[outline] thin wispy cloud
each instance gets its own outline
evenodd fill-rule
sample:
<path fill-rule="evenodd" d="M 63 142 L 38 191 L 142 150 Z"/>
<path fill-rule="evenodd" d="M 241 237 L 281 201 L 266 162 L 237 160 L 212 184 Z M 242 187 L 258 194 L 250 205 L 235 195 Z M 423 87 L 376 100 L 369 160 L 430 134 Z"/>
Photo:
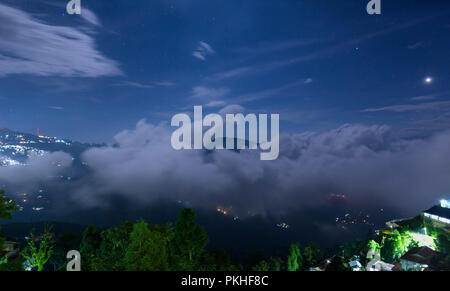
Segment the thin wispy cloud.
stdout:
<path fill-rule="evenodd" d="M 64 107 L 58 106 L 48 106 L 49 109 L 56 110 L 64 110 Z"/>
<path fill-rule="evenodd" d="M 265 42 L 251 47 L 249 46 L 236 49 L 234 51 L 238 53 L 257 54 L 264 54 L 276 52 L 283 51 L 294 48 L 304 47 L 309 46 L 327 41 L 328 40 L 322 39 L 298 39 L 296 40 L 291 40 L 279 42 Z"/>
<path fill-rule="evenodd" d="M 381 36 L 407 29 L 434 18 L 435 17 L 425 17 L 425 18 L 409 21 L 370 33 L 353 38 L 321 48 L 312 52 L 298 57 L 264 63 L 259 65 L 251 66 L 244 66 L 235 68 L 214 74 L 210 79 L 215 80 L 221 80 L 245 76 L 246 75 L 257 74 L 275 70 L 280 68 L 331 57 L 337 53 L 346 49 L 360 44 L 363 42 L 368 41 Z"/>
<path fill-rule="evenodd" d="M 401 112 L 415 111 L 434 110 L 444 110 L 449 108 L 450 106 L 450 101 L 442 101 L 440 102 L 431 102 L 416 104 L 409 104 L 395 105 L 382 107 L 378 108 L 374 108 L 364 109 L 363 112 L 378 112 L 382 111 Z"/>
<path fill-rule="evenodd" d="M 86 77 L 114 76 L 123 74 L 117 63 L 103 55 L 96 47 L 96 42 L 91 36 L 75 28 L 48 24 L 21 10 L 5 5 L 0 3 L 0 77 L 15 74 L 25 74 L 43 76 Z"/>
<path fill-rule="evenodd" d="M 216 99 L 221 98 L 228 94 L 231 91 L 227 88 L 212 88 L 200 86 L 197 86 L 192 89 L 192 93 L 190 97 L 194 99 Z"/>
<path fill-rule="evenodd" d="M 201 41 L 198 44 L 197 48 L 196 50 L 192 52 L 192 54 L 194 57 L 203 61 L 206 61 L 207 56 L 209 56 L 215 54 L 215 52 L 213 48 L 208 43 Z"/>
<path fill-rule="evenodd" d="M 170 82 L 159 82 L 143 83 L 128 81 L 121 81 L 123 82 L 119 82 L 112 85 L 114 86 L 123 87 L 130 87 L 142 89 L 151 89 L 157 87 L 169 87 L 174 85 L 174 83 Z"/>
<path fill-rule="evenodd" d="M 408 45 L 408 49 L 414 50 L 415 49 L 420 48 L 425 46 L 424 42 L 421 41 Z"/>
<path fill-rule="evenodd" d="M 305 84 L 305 80 L 300 80 L 298 81 L 292 82 L 279 87 L 275 88 L 268 89 L 256 92 L 244 94 L 238 97 L 231 100 L 231 102 L 238 103 L 242 103 L 251 102 L 271 97 L 275 97 L 290 89 L 300 86 Z"/>
<path fill-rule="evenodd" d="M 216 107 L 220 107 L 225 106 L 226 102 L 222 101 L 211 101 L 204 105 L 204 107 L 208 107 L 211 108 Z"/>
<path fill-rule="evenodd" d="M 418 96 L 410 98 L 411 101 L 423 101 L 432 100 L 437 98 L 437 95 L 420 95 L 422 96 Z"/>
<path fill-rule="evenodd" d="M 95 13 L 90 10 L 86 8 L 82 8 L 82 12 L 81 17 L 86 21 L 91 24 L 95 26 L 101 26 L 100 20 L 99 19 Z"/>
<path fill-rule="evenodd" d="M 427 101 L 436 99 L 450 94 L 450 91 L 444 91 L 446 92 L 435 93 L 435 94 L 424 95 L 416 96 L 409 99 L 412 101 Z"/>

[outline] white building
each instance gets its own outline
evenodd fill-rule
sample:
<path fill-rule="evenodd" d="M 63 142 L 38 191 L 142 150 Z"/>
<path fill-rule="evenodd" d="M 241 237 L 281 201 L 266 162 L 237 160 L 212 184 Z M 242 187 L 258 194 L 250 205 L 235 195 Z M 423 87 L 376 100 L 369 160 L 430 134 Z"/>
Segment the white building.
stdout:
<path fill-rule="evenodd" d="M 450 201 L 448 200 L 441 200 L 439 205 L 433 207 L 423 212 L 424 216 L 430 219 L 441 222 L 441 223 L 450 224 Z"/>

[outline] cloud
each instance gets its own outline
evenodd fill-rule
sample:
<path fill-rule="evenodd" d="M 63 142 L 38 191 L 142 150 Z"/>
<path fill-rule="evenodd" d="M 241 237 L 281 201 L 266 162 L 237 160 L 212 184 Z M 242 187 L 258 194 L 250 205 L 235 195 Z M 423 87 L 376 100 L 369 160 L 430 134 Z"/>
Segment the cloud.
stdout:
<path fill-rule="evenodd" d="M 203 61 L 206 61 L 207 56 L 209 56 L 215 54 L 215 52 L 211 46 L 207 43 L 202 41 L 201 40 L 198 44 L 197 48 L 192 54 L 194 57 Z"/>
<path fill-rule="evenodd" d="M 229 93 L 231 91 L 227 88 L 212 88 L 201 86 L 197 86 L 192 89 L 192 91 L 191 98 L 196 99 L 215 99 L 223 97 Z"/>
<path fill-rule="evenodd" d="M 231 100 L 232 102 L 241 103 L 252 102 L 258 100 L 267 98 L 279 95 L 280 94 L 287 90 L 297 87 L 301 85 L 308 84 L 305 80 L 298 80 L 293 82 L 283 85 L 279 87 L 273 88 L 268 89 L 257 92 L 247 93 L 239 96 Z"/>
<path fill-rule="evenodd" d="M 327 58 L 332 56 L 339 52 L 344 51 L 348 48 L 376 38 L 406 29 L 427 21 L 434 18 L 436 16 L 429 16 L 423 18 L 405 22 L 395 25 L 373 32 L 362 35 L 339 42 L 328 45 L 297 57 L 281 60 L 268 62 L 253 66 L 246 66 L 235 68 L 234 69 L 216 73 L 209 79 L 217 80 L 221 80 L 245 76 L 253 74 L 258 74 L 279 69 L 285 67 Z"/>
<path fill-rule="evenodd" d="M 227 103 L 223 101 L 211 101 L 203 106 L 208 107 L 220 107 L 225 105 Z"/>
<path fill-rule="evenodd" d="M 233 50 L 239 53 L 258 54 L 264 54 L 282 51 L 294 48 L 309 46 L 326 41 L 325 39 L 321 40 L 322 39 L 298 39 L 294 40 L 289 40 L 278 42 L 265 42 L 253 47 L 244 47 Z"/>
<path fill-rule="evenodd" d="M 450 91 L 444 91 L 442 92 L 436 93 L 434 94 L 426 95 L 416 96 L 409 99 L 412 101 L 427 101 L 432 100 L 445 96 L 449 95 Z"/>
<path fill-rule="evenodd" d="M 106 57 L 97 50 L 94 39 L 89 35 L 72 27 L 52 25 L 46 23 L 21 10 L 0 4 L 0 55 L 0 77 L 15 74 L 25 74 L 41 76 L 86 77 L 113 76 L 122 74 L 116 62 Z"/>
<path fill-rule="evenodd" d="M 234 105 L 229 105 L 223 108 L 219 111 L 219 114 L 224 115 L 229 114 L 233 114 L 244 113 L 245 109 L 245 108 L 239 105 L 233 104 Z"/>
<path fill-rule="evenodd" d="M 313 79 L 312 78 L 308 78 L 304 80 L 305 85 L 306 84 L 309 84 L 313 82 Z"/>
<path fill-rule="evenodd" d="M 147 84 L 136 82 L 127 81 L 123 81 L 113 85 L 113 86 L 126 87 L 132 87 L 142 89 L 151 89 L 157 87 L 167 87 L 175 85 L 173 84 L 175 83 L 167 82 L 152 82 Z"/>
<path fill-rule="evenodd" d="M 424 42 L 420 41 L 413 44 L 409 45 L 408 44 L 408 49 L 414 50 L 415 49 L 420 48 L 425 46 Z"/>
<path fill-rule="evenodd" d="M 49 109 L 58 110 L 64 110 L 64 107 L 58 106 L 48 106 Z"/>
<path fill-rule="evenodd" d="M 426 139 L 398 139 L 390 127 L 381 125 L 347 125 L 321 133 L 306 132 L 281 135 L 281 150 L 279 159 L 271 162 L 259 161 L 259 152 L 246 150 L 238 152 L 225 150 L 210 152 L 188 150 L 176 151 L 170 147 L 171 129 L 161 125 L 157 126 L 142 121 L 137 124 L 136 129 L 123 131 L 115 137 L 115 145 L 101 148 L 93 148 L 83 154 L 83 159 L 89 166 L 92 176 L 80 182 L 72 193 L 74 201 L 91 206 L 103 205 L 113 193 L 142 206 L 151 204 L 160 199 L 166 199 L 188 201 L 196 207 L 213 207 L 217 205 L 232 205 L 235 213 L 244 216 L 248 213 L 281 213 L 298 210 L 309 205 L 318 206 L 329 193 L 344 193 L 355 202 L 359 201 L 368 205 L 381 201 L 386 205 L 413 211 L 422 210 L 450 191 L 450 147 L 450 131 L 442 132 Z"/>
<path fill-rule="evenodd" d="M 95 26 L 101 26 L 101 25 L 100 21 L 95 13 L 88 9 L 83 7 L 82 10 L 81 17 L 86 21 L 91 24 Z"/>
<path fill-rule="evenodd" d="M 410 98 L 411 101 L 423 101 L 436 99 L 438 97 L 435 95 L 420 95 L 422 96 L 418 96 Z"/>
<path fill-rule="evenodd" d="M 445 110 L 449 108 L 450 106 L 450 101 L 443 101 L 439 102 L 431 102 L 416 104 L 411 104 L 395 105 L 376 108 L 374 108 L 364 109 L 363 112 L 377 112 L 381 111 L 404 112 L 413 111 L 436 110 Z"/>
<path fill-rule="evenodd" d="M 31 155 L 27 160 L 24 165 L 16 165 L 4 167 L 0 167 L 0 182 L 24 189 L 30 189 L 44 182 L 48 182 L 54 180 L 55 176 L 60 175 L 60 173 L 71 166 L 72 160 L 69 154 L 62 152 L 56 152 L 52 153 L 48 153 L 41 156 L 37 155 Z"/>

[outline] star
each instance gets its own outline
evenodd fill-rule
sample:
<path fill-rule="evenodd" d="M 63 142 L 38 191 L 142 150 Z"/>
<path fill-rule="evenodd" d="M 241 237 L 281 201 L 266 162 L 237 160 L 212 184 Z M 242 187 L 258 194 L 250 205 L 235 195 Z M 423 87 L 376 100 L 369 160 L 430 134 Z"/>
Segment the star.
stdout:
<path fill-rule="evenodd" d="M 426 77 L 424 81 L 425 81 L 426 84 L 431 84 L 433 82 L 433 78 L 431 77 Z"/>

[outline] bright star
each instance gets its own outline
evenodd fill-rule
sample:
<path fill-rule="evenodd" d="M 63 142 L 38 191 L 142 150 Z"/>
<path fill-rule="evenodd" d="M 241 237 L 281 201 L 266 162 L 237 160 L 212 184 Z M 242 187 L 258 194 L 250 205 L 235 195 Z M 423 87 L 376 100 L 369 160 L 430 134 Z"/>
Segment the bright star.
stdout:
<path fill-rule="evenodd" d="M 427 77 L 426 79 L 425 77 L 425 83 L 429 84 L 432 83 L 433 79 L 431 77 Z"/>

